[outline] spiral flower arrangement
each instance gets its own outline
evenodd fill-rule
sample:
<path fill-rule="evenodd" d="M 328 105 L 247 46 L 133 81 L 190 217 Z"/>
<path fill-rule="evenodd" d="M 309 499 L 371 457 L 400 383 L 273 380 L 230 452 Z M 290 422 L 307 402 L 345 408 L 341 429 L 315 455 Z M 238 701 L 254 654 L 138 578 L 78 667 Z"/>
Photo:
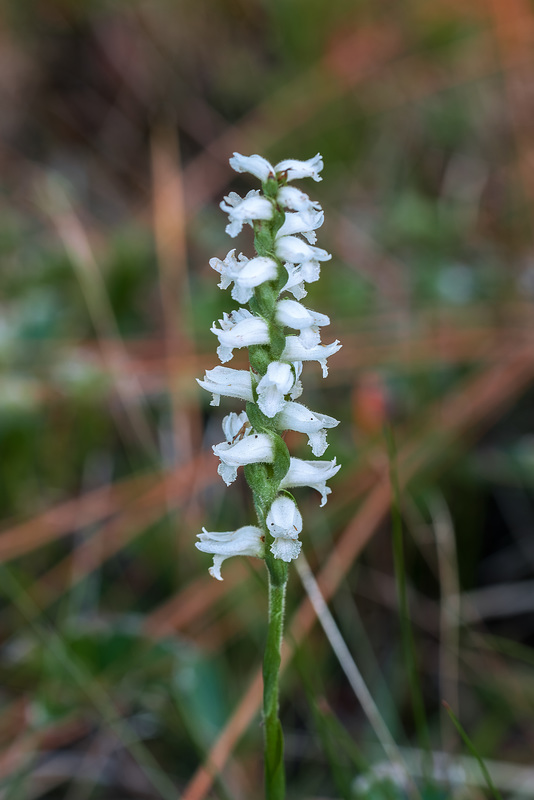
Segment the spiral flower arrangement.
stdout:
<path fill-rule="evenodd" d="M 234 481 L 241 465 L 253 496 L 258 524 L 223 532 L 205 531 L 198 535 L 197 549 L 213 555 L 212 576 L 222 581 L 221 566 L 225 559 L 236 554 L 264 558 L 269 574 L 269 626 L 264 665 L 264 708 L 266 797 L 272 800 L 284 797 L 283 745 L 278 713 L 278 677 L 288 563 L 300 555 L 303 519 L 290 489 L 308 485 L 319 492 L 323 506 L 331 490 L 326 483 L 340 468 L 334 460 L 304 460 L 291 457 L 282 435 L 287 429 L 307 434 L 313 456 L 321 457 L 327 448 L 326 431 L 339 423 L 334 417 L 311 410 L 296 400 L 302 395 L 301 375 L 304 361 L 318 361 L 325 378 L 328 374 L 327 359 L 342 347 L 338 340 L 324 346 L 320 340 L 320 330 L 331 322 L 326 315 L 313 311 L 300 302 L 307 294 L 305 284 L 319 280 L 321 262 L 329 261 L 331 255 L 316 245 L 316 230 L 323 224 L 324 214 L 320 205 L 290 183 L 303 177 L 319 181 L 323 163 L 320 155 L 305 161 L 290 159 L 272 165 L 260 155 L 244 156 L 235 152 L 229 163 L 237 173 L 250 173 L 261 181 L 261 189 L 250 190 L 244 198 L 232 191 L 220 205 L 230 218 L 225 232 L 235 238 L 246 223 L 253 228 L 256 256 L 249 258 L 233 249 L 223 259 L 211 258 L 210 265 L 220 276 L 220 289 L 232 287 L 231 296 L 241 307 L 227 314 L 210 328 L 219 340 L 217 352 L 222 365 L 230 361 L 236 348 L 248 347 L 250 370 L 237 370 L 221 365 L 207 371 L 199 384 L 212 394 L 212 405 L 218 406 L 221 396 L 239 399 L 247 404 L 241 413 L 230 412 L 222 421 L 225 440 L 212 448 L 220 460 L 218 472 L 228 486 Z"/>

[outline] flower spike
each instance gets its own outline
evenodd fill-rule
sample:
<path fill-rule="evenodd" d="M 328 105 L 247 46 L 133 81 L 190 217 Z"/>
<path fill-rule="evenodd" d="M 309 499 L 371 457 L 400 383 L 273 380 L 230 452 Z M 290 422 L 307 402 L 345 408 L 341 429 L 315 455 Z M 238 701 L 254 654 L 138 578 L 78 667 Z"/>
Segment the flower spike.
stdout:
<path fill-rule="evenodd" d="M 311 487 L 320 493 L 323 506 L 331 490 L 326 483 L 340 468 L 335 461 L 306 461 L 290 456 L 282 435 L 287 429 L 306 434 L 314 456 L 322 456 L 327 446 L 326 433 L 339 422 L 329 415 L 312 411 L 295 400 L 302 394 L 301 375 L 303 364 L 316 359 L 327 376 L 327 359 L 340 349 L 341 343 L 321 344 L 321 329 L 330 323 L 329 317 L 298 302 L 306 295 L 306 284 L 319 280 L 321 264 L 332 259 L 328 251 L 316 246 L 317 232 L 325 218 L 320 204 L 289 182 L 308 177 L 320 182 L 323 160 L 319 154 L 308 160 L 285 159 L 274 165 L 262 156 L 234 153 L 229 163 L 236 172 L 250 174 L 260 181 L 263 188 L 251 190 L 243 197 L 231 191 L 220 204 L 228 216 L 227 233 L 234 238 L 246 223 L 254 228 L 256 253 L 250 258 L 232 248 L 224 259 L 212 258 L 209 265 L 220 275 L 219 288 L 231 290 L 231 298 L 240 305 L 210 327 L 219 340 L 217 352 L 223 365 L 232 359 L 234 349 L 249 348 L 250 370 L 234 370 L 221 365 L 210 370 L 197 383 L 212 394 L 212 405 L 219 405 L 221 396 L 246 401 L 246 411 L 232 412 L 223 418 L 224 441 L 212 447 L 219 460 L 218 472 L 227 485 L 234 483 L 241 465 L 254 497 L 260 527 L 246 526 L 233 532 L 199 534 L 198 548 L 214 555 L 213 575 L 220 578 L 220 563 L 229 554 L 250 554 L 263 556 L 271 573 L 278 563 L 286 563 L 297 558 L 301 548 L 302 517 L 293 497 L 286 490 L 291 487 Z"/>

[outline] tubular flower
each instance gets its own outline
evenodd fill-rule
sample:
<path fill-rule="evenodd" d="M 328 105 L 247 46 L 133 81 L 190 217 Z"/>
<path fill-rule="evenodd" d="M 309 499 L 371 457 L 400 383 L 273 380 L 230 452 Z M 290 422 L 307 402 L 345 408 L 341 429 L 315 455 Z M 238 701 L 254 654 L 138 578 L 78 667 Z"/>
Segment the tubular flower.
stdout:
<path fill-rule="evenodd" d="M 327 447 L 326 431 L 339 423 L 333 417 L 313 411 L 295 400 L 302 394 L 301 374 L 304 362 L 318 360 L 327 375 L 327 359 L 342 347 L 338 341 L 323 346 L 320 329 L 330 323 L 329 317 L 306 307 L 299 302 L 306 294 L 306 284 L 319 280 L 321 263 L 332 259 L 328 251 L 316 246 L 317 231 L 325 220 L 321 205 L 287 182 L 307 177 L 319 182 L 323 163 L 320 155 L 304 161 L 289 159 L 272 164 L 260 155 L 244 156 L 235 152 L 229 163 L 237 173 L 249 173 L 261 181 L 263 190 L 251 190 L 244 198 L 231 191 L 220 206 L 228 215 L 227 233 L 234 238 L 246 223 L 254 228 L 256 253 L 251 259 L 233 249 L 223 259 L 211 258 L 210 265 L 220 276 L 219 288 L 227 290 L 241 307 L 227 314 L 210 328 L 219 340 L 217 352 L 223 364 L 232 358 L 234 348 L 249 348 L 250 371 L 219 366 L 207 371 L 198 384 L 212 394 L 212 405 L 219 406 L 221 395 L 246 401 L 246 411 L 232 412 L 223 418 L 224 441 L 212 447 L 220 462 L 217 470 L 228 486 L 234 481 L 241 465 L 253 494 L 260 527 L 246 526 L 235 531 L 199 534 L 197 548 L 215 555 L 211 574 L 220 579 L 220 563 L 231 554 L 263 556 L 271 572 L 277 562 L 294 561 L 301 549 L 302 516 L 288 488 L 309 486 L 320 493 L 323 506 L 331 490 L 325 483 L 340 470 L 335 461 L 305 461 L 291 457 L 281 434 L 287 429 L 307 434 L 314 456 L 321 456 Z"/>
<path fill-rule="evenodd" d="M 206 371 L 204 380 L 197 379 L 197 383 L 203 388 L 212 393 L 212 400 L 211 405 L 215 406 L 219 405 L 221 396 L 230 397 L 240 399 L 247 401 L 252 401 L 253 397 L 251 375 L 249 371 L 241 370 L 236 370 L 228 367 L 216 366 L 215 368 Z"/>
<path fill-rule="evenodd" d="M 287 402 L 282 410 L 276 417 L 276 422 L 281 430 L 291 430 L 308 434 L 308 442 L 311 447 L 314 456 L 319 456 L 323 455 L 327 447 L 326 436 L 326 429 L 335 427 L 340 423 L 336 419 L 327 415 L 311 411 L 302 404 L 295 402 Z"/>
<path fill-rule="evenodd" d="M 263 557 L 265 548 L 261 529 L 255 526 L 248 525 L 240 528 L 235 531 L 219 532 L 208 532 L 203 528 L 202 533 L 197 535 L 198 540 L 195 544 L 198 549 L 204 552 L 214 554 L 213 565 L 209 570 L 210 574 L 218 580 L 223 580 L 221 574 L 221 566 L 224 560 L 232 556 L 241 555 L 248 556 Z"/>
<path fill-rule="evenodd" d="M 245 309 L 240 309 L 229 314 L 224 313 L 223 319 L 219 320 L 220 328 L 216 328 L 214 323 L 210 330 L 218 337 L 220 345 L 217 350 L 220 360 L 224 363 L 232 359 L 233 355 L 233 348 L 248 347 L 252 345 L 269 344 L 269 335 L 267 322 L 263 319 L 255 316 Z"/>
<path fill-rule="evenodd" d="M 229 217 L 229 223 L 226 228 L 227 234 L 233 238 L 241 232 L 244 223 L 252 224 L 259 220 L 269 220 L 273 217 L 274 209 L 273 204 L 267 198 L 260 196 L 259 191 L 251 191 L 243 199 L 233 191 L 228 195 L 220 205 L 221 209 L 227 213 Z"/>

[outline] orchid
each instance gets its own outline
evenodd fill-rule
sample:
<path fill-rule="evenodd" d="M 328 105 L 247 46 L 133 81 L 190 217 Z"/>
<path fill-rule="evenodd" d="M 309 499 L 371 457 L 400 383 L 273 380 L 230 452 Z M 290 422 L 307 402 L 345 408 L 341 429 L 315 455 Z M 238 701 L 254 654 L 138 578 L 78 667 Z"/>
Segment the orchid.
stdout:
<path fill-rule="evenodd" d="M 259 526 L 250 525 L 222 533 L 202 531 L 198 536 L 197 549 L 214 555 L 210 574 L 222 581 L 221 564 L 231 555 L 263 557 L 269 574 L 269 625 L 264 670 L 264 716 L 267 800 L 279 800 L 283 795 L 283 751 L 277 714 L 278 668 L 283 627 L 283 613 L 289 563 L 298 558 L 301 551 L 302 516 L 290 489 L 310 486 L 320 494 L 322 507 L 331 491 L 327 483 L 340 469 L 335 458 L 330 461 L 310 461 L 292 457 L 281 434 L 288 429 L 306 434 L 314 456 L 322 456 L 327 446 L 326 431 L 338 425 L 338 420 L 296 402 L 302 393 L 301 373 L 305 362 L 317 360 L 327 376 L 327 360 L 342 347 L 337 340 L 328 345 L 321 344 L 321 329 L 331 323 L 329 317 L 298 302 L 307 295 L 306 284 L 319 280 L 321 264 L 330 260 L 332 255 L 316 245 L 317 232 L 325 217 L 321 205 L 287 182 L 307 177 L 320 182 L 323 162 L 319 154 L 308 160 L 285 159 L 273 165 L 262 156 L 234 153 L 229 163 L 237 173 L 249 173 L 261 181 L 263 189 L 249 191 L 244 198 L 231 191 L 220 205 L 228 215 L 227 233 L 234 238 L 247 223 L 253 228 L 256 253 L 251 259 L 232 248 L 223 259 L 211 258 L 210 265 L 220 276 L 219 288 L 229 291 L 240 308 L 225 314 L 210 329 L 218 340 L 217 354 L 223 364 L 231 360 L 235 349 L 248 348 L 250 370 L 237 370 L 222 366 L 207 370 L 199 385 L 212 394 L 211 405 L 218 406 L 222 396 L 246 401 L 246 409 L 225 415 L 222 425 L 225 440 L 211 448 L 219 460 L 218 473 L 228 486 L 236 480 L 240 466 L 252 492 Z"/>

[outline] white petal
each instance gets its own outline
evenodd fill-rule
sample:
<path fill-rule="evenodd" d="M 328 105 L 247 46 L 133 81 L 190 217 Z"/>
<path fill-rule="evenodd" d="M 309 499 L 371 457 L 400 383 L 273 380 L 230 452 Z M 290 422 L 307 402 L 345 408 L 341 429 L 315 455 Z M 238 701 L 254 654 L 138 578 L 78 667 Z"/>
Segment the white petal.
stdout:
<path fill-rule="evenodd" d="M 237 467 L 255 463 L 272 463 L 274 457 L 272 441 L 268 434 L 251 434 L 229 446 L 226 441 L 212 447 L 214 453 L 228 466 Z"/>
<path fill-rule="evenodd" d="M 278 231 L 276 237 L 279 238 L 283 236 L 300 233 L 305 234 L 309 242 L 309 236 L 313 233 L 312 239 L 314 243 L 316 237 L 313 232 L 322 225 L 324 221 L 324 211 L 309 211 L 290 213 L 286 213 L 284 222 Z"/>
<path fill-rule="evenodd" d="M 266 521 L 269 531 L 273 537 L 283 537 L 296 539 L 302 530 L 302 517 L 298 508 L 294 501 L 289 497 L 285 495 L 278 495 L 273 502 L 268 513 Z"/>
<path fill-rule="evenodd" d="M 196 547 L 203 552 L 214 554 L 213 567 L 209 570 L 211 575 L 219 580 L 222 580 L 220 569 L 222 563 L 226 558 L 237 555 L 264 557 L 263 535 L 261 530 L 254 526 L 243 526 L 235 531 L 217 532 L 208 532 L 203 527 L 203 531 L 197 538 Z"/>
<path fill-rule="evenodd" d="M 219 322 L 221 329 L 217 328 L 214 324 L 210 329 L 219 339 L 220 345 L 217 351 L 220 359 L 224 363 L 233 357 L 233 348 L 247 347 L 256 344 L 266 344 L 270 341 L 267 323 L 261 318 L 253 315 L 245 309 L 239 309 L 229 315 L 225 313 Z"/>
<path fill-rule="evenodd" d="M 260 256 L 250 260 L 240 273 L 238 280 L 241 286 L 254 288 L 265 282 L 273 280 L 277 277 L 278 267 L 277 262 L 272 258 Z"/>
<path fill-rule="evenodd" d="M 282 161 L 275 165 L 275 169 L 276 173 L 287 173 L 287 181 L 308 177 L 310 177 L 317 181 L 323 180 L 318 173 L 323 169 L 323 161 L 321 155 L 317 155 L 305 161 L 293 159 L 287 159 Z"/>
<path fill-rule="evenodd" d="M 223 431 L 226 441 L 229 445 L 232 444 L 237 437 L 242 438 L 246 435 L 249 435 L 251 428 L 246 412 L 242 411 L 239 415 L 233 412 L 223 418 L 222 425 Z"/>
<path fill-rule="evenodd" d="M 295 380 L 293 372 L 289 364 L 278 362 L 273 362 L 268 365 L 266 374 L 262 377 L 257 387 L 258 397 L 258 405 L 263 413 L 270 418 L 274 417 L 283 407 L 285 401 L 284 396 L 292 389 Z"/>
<path fill-rule="evenodd" d="M 234 201 L 233 195 L 229 195 L 220 204 L 221 209 L 227 213 L 230 221 L 226 229 L 229 236 L 233 237 L 237 236 L 242 229 L 244 223 L 252 224 L 256 220 L 268 220 L 272 218 L 273 214 L 273 206 L 270 200 L 262 196 L 254 195 L 240 200 L 237 204 L 233 205 L 228 200 Z"/>
<path fill-rule="evenodd" d="M 306 461 L 296 458 L 291 458 L 289 471 L 282 480 L 280 484 L 280 489 L 301 486 L 308 486 L 313 488 L 321 494 L 322 499 L 321 506 L 325 504 L 327 499 L 327 495 L 331 493 L 331 489 L 326 486 L 326 481 L 337 473 L 340 468 L 336 463 L 336 458 L 331 461 Z"/>
<path fill-rule="evenodd" d="M 263 183 L 270 177 L 275 177 L 274 168 L 266 159 L 259 155 L 244 156 L 236 152 L 232 156 L 229 161 L 230 165 L 236 172 L 241 173 L 247 172 L 255 176 Z"/>
<path fill-rule="evenodd" d="M 252 401 L 253 397 L 250 372 L 245 370 L 237 370 L 226 367 L 216 366 L 215 368 L 206 371 L 203 381 L 197 378 L 197 382 L 200 386 L 213 394 L 212 405 L 219 405 L 220 396 L 230 397 L 240 399 L 247 401 Z"/>
<path fill-rule="evenodd" d="M 311 260 L 324 261 L 331 259 L 331 255 L 324 250 L 313 246 L 295 236 L 283 236 L 276 240 L 275 247 L 277 256 L 284 261 L 288 261 L 296 264 Z"/>
<path fill-rule="evenodd" d="M 299 540 L 295 540 L 284 538 L 276 538 L 273 542 L 270 548 L 271 551 L 275 557 L 284 561 L 289 562 L 297 558 L 301 550 L 302 544 Z"/>
<path fill-rule="evenodd" d="M 293 430 L 299 432 L 308 434 L 308 440 L 314 455 L 319 456 L 323 455 L 327 447 L 326 436 L 326 429 L 336 427 L 340 422 L 334 418 L 317 412 L 313 412 L 303 405 L 295 402 L 287 402 L 276 418 L 276 422 L 280 430 Z"/>
<path fill-rule="evenodd" d="M 276 312 L 276 319 L 281 324 L 299 330 L 303 330 L 307 328 L 324 326 L 330 324 L 330 320 L 328 316 L 311 310 L 294 300 L 288 299 L 284 299 L 278 302 Z"/>
<path fill-rule="evenodd" d="M 295 187 L 289 186 L 284 186 L 279 189 L 277 196 L 278 203 L 284 207 L 296 211 L 320 211 L 322 206 L 316 201 L 310 200 L 309 196 Z"/>
<path fill-rule="evenodd" d="M 309 361 L 313 360 L 317 361 L 321 364 L 324 378 L 328 375 L 328 369 L 326 359 L 340 350 L 342 346 L 338 340 L 328 345 L 318 344 L 312 347 L 307 348 L 304 344 L 299 336 L 287 336 L 284 350 L 281 357 L 285 361 L 291 362 L 296 360 L 301 361 Z"/>

